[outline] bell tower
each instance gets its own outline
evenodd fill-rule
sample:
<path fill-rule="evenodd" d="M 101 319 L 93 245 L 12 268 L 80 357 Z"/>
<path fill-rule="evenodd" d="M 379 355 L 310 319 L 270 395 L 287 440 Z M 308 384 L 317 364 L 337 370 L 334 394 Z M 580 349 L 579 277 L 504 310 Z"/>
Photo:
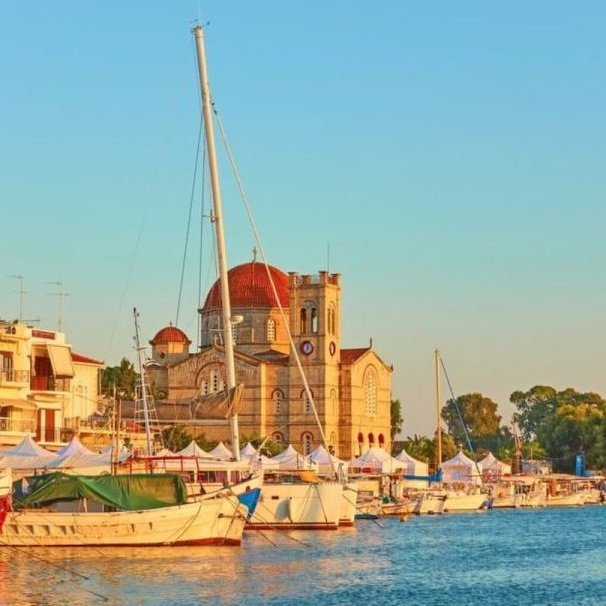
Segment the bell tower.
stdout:
<path fill-rule="evenodd" d="M 321 270 L 317 275 L 300 275 L 293 272 L 289 273 L 290 329 L 327 441 L 336 451 L 339 443 L 339 363 L 340 341 L 340 274 L 332 274 Z M 291 356 L 289 362 L 290 404 L 289 408 L 290 424 L 290 442 L 302 452 L 306 453 L 323 442 L 313 412 L 304 391 L 304 385 L 295 358 Z"/>

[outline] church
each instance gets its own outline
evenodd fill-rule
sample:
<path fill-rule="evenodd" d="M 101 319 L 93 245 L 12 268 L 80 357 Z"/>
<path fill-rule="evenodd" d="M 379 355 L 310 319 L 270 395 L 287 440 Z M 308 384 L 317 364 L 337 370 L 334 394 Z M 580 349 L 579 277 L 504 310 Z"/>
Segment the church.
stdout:
<path fill-rule="evenodd" d="M 233 267 L 228 271 L 237 384 L 242 385 L 238 413 L 240 435 L 243 440 L 254 437 L 269 437 L 278 443 L 291 444 L 300 452 L 307 454 L 324 441 L 312 408 L 315 404 L 322 430 L 332 452 L 343 459 L 357 456 L 373 445 L 391 449 L 390 412 L 392 366 L 383 361 L 371 344 L 357 348 L 341 348 L 341 275 L 321 270 L 317 275 L 299 275 L 254 261 Z M 162 408 L 221 400 L 225 384 L 225 369 L 223 359 L 220 285 L 218 280 L 210 289 L 199 312 L 201 330 L 199 351 L 190 354 L 191 339 L 180 329 L 171 325 L 159 330 L 152 340 L 152 358 L 146 365 L 146 373 Z M 204 415 L 205 421 L 196 425 L 207 439 L 230 442 L 229 427 L 224 418 Z M 313 399 L 313 404 L 308 400 L 297 359 L 291 352 L 289 331 Z"/>

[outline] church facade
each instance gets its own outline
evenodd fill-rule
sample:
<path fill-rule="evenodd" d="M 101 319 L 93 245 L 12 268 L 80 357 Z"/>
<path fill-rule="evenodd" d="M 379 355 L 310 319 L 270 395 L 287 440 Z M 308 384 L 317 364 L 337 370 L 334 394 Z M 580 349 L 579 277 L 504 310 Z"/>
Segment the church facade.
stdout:
<path fill-rule="evenodd" d="M 251 262 L 234 267 L 228 272 L 237 383 L 244 386 L 238 412 L 241 439 L 270 436 L 276 442 L 293 445 L 299 452 L 308 453 L 323 442 L 322 432 L 330 448 L 338 456 L 346 459 L 364 452 L 370 445 L 391 449 L 390 427 L 391 379 L 393 368 L 384 362 L 372 346 L 351 349 L 341 348 L 341 275 L 322 271 L 315 275 L 287 274 L 272 266 Z M 184 403 L 222 392 L 226 383 L 223 357 L 220 286 L 217 280 L 210 290 L 199 312 L 201 316 L 200 350 L 190 354 L 191 341 L 179 328 L 171 326 L 161 329 L 151 341 L 153 357 L 146 369 L 156 391 L 168 403 Z M 209 439 L 230 442 L 229 427 L 224 421 L 208 419 L 199 430 Z M 301 369 L 308 385 L 313 401 L 307 397 Z M 289 334 L 298 355 L 293 355 Z"/>

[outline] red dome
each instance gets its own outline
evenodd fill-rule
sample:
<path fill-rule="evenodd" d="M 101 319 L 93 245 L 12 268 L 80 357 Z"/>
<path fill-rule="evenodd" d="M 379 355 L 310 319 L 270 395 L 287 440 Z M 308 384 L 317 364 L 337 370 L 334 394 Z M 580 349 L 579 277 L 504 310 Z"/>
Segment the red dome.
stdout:
<path fill-rule="evenodd" d="M 231 303 L 231 308 L 270 308 L 278 306 L 274 296 L 272 287 L 264 264 L 259 262 L 250 262 L 231 268 L 228 272 L 228 279 Z M 287 308 L 289 304 L 289 279 L 287 274 L 272 266 L 268 266 L 269 272 L 276 288 L 281 306 Z M 217 280 L 209 291 L 203 306 L 203 312 L 221 308 L 221 296 L 219 279 Z"/>
<path fill-rule="evenodd" d="M 162 343 L 184 343 L 191 344 L 190 340 L 184 332 L 178 328 L 171 325 L 161 329 L 150 342 L 150 344 L 155 345 Z"/>

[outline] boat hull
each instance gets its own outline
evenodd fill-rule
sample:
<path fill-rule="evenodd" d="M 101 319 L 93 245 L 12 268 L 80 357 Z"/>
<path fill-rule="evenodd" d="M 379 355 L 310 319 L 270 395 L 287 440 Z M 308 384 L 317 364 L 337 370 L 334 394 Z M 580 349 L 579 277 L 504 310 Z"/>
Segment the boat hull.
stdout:
<path fill-rule="evenodd" d="M 339 525 L 344 527 L 353 526 L 357 510 L 358 487 L 356 483 L 350 482 L 343 485 L 343 488 L 341 500 L 341 506 L 339 518 Z"/>
<path fill-rule="evenodd" d="M 343 484 L 324 482 L 315 484 L 283 482 L 272 483 L 264 482 L 262 493 L 254 513 L 245 526 L 249 529 L 288 529 L 333 530 L 338 528 L 341 515 Z"/>
<path fill-rule="evenodd" d="M 70 546 L 156 546 L 179 545 L 240 545 L 246 517 L 246 507 L 240 505 L 236 497 L 226 496 L 182 505 L 147 510 L 102 512 L 68 512 L 31 509 L 8 513 L 0 534 L 0 545 L 21 546 Z"/>

